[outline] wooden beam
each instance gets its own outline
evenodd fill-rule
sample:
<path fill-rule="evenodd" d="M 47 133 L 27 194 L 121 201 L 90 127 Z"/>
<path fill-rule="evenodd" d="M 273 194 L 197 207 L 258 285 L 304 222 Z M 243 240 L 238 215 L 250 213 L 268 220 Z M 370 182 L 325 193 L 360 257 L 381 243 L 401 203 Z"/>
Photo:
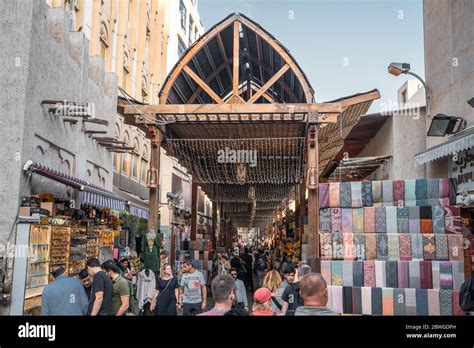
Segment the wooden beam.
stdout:
<path fill-rule="evenodd" d="M 203 81 L 200 77 L 196 75 L 192 69 L 187 66 L 184 66 L 183 69 L 206 93 L 218 104 L 222 104 L 223 102 L 221 98 Z"/>
<path fill-rule="evenodd" d="M 233 80 L 232 78 L 233 84 L 233 93 L 234 95 L 238 95 L 239 78 L 239 64 L 240 54 L 239 49 L 240 40 L 239 25 L 239 21 L 235 20 L 233 24 Z"/>
<path fill-rule="evenodd" d="M 247 104 L 252 104 L 270 88 L 289 68 L 289 66 L 290 65 L 286 64 L 274 75 L 247 101 Z"/>
<path fill-rule="evenodd" d="M 218 44 L 222 57 L 224 61 L 230 60 L 231 61 L 227 64 L 226 65 L 226 69 L 229 80 L 230 81 L 232 81 L 232 74 L 230 69 L 230 65 L 232 62 L 232 58 L 228 58 L 226 53 L 222 38 L 219 32 L 217 35 L 217 40 Z"/>
<path fill-rule="evenodd" d="M 359 95 L 354 97 L 342 99 L 341 102 L 342 107 L 345 108 L 349 106 L 350 106 L 362 103 L 375 100 L 380 98 L 380 92 L 377 90 L 375 90 L 370 92 L 362 94 Z"/>

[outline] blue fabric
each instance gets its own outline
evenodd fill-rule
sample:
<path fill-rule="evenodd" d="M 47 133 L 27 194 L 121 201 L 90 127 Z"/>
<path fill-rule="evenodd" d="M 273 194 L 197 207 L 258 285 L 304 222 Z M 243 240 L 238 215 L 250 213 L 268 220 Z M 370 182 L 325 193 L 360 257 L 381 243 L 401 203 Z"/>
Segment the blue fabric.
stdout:
<path fill-rule="evenodd" d="M 429 315 L 428 308 L 428 296 L 427 289 L 416 289 L 416 303 L 417 315 L 420 316 L 425 316 Z"/>
<path fill-rule="evenodd" d="M 69 277 L 62 275 L 55 279 L 56 280 L 46 286 L 43 291 L 41 303 L 41 315 L 44 316 L 61 315 L 70 316 L 68 315 L 81 316 L 86 315 L 89 305 L 89 301 L 82 284 L 78 279 Z M 75 299 L 75 301 L 71 301 L 71 297 Z"/>
<path fill-rule="evenodd" d="M 372 288 L 372 315 L 382 315 L 382 288 Z"/>
<path fill-rule="evenodd" d="M 347 208 L 351 208 L 352 206 L 351 184 L 350 182 L 341 182 L 340 185 L 340 207 Z"/>
<path fill-rule="evenodd" d="M 372 192 L 372 182 L 370 181 L 364 181 L 366 182 L 362 182 L 362 198 L 363 206 L 366 207 L 370 207 L 373 205 Z"/>
<path fill-rule="evenodd" d="M 427 179 L 417 179 L 416 182 L 416 197 L 417 201 L 420 200 L 425 200 L 428 198 L 427 195 Z M 416 205 L 421 205 L 419 204 L 418 204 Z"/>
<path fill-rule="evenodd" d="M 364 261 L 354 261 L 353 266 L 353 286 L 356 287 L 363 287 L 364 285 Z"/>

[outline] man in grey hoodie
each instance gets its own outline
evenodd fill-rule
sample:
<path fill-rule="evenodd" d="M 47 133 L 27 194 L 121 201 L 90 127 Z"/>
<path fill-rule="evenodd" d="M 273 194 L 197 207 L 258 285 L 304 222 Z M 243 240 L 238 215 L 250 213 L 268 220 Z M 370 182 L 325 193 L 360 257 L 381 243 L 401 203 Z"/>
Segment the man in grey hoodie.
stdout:
<path fill-rule="evenodd" d="M 297 308 L 295 312 L 295 316 L 305 316 L 328 315 L 339 315 L 327 308 L 328 294 L 327 283 L 320 273 L 311 273 L 304 276 L 300 282 L 299 288 L 300 290 L 300 295 L 303 299 L 304 305 Z"/>

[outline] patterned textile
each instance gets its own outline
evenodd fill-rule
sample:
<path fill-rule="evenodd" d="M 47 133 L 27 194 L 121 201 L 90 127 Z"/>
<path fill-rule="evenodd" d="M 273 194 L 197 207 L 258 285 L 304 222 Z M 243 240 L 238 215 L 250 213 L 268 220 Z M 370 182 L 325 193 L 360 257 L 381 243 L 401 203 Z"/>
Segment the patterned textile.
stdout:
<path fill-rule="evenodd" d="M 395 206 L 390 206 L 385 208 L 386 210 L 386 229 L 387 233 L 398 233 L 397 222 L 397 207 Z"/>
<path fill-rule="evenodd" d="M 343 208 L 342 211 L 342 232 L 345 233 L 352 233 L 352 209 L 348 208 Z"/>
<path fill-rule="evenodd" d="M 356 209 L 352 209 L 352 224 L 353 222 L 352 231 L 354 233 L 364 233 L 364 209 L 362 208 L 354 208 Z"/>
<path fill-rule="evenodd" d="M 352 182 L 350 183 L 351 187 L 351 197 L 352 201 L 351 206 L 354 208 L 363 207 L 362 194 L 362 186 L 361 182 Z"/>
<path fill-rule="evenodd" d="M 444 178 L 443 179 L 439 179 L 439 197 L 442 198 L 449 198 L 450 185 L 449 180 L 450 179 Z"/>
<path fill-rule="evenodd" d="M 432 215 L 433 233 L 438 234 L 444 234 L 445 232 L 445 221 L 444 216 L 445 212 L 444 207 L 443 207 L 439 205 L 434 205 L 436 206 L 432 206 Z"/>
<path fill-rule="evenodd" d="M 452 265 L 453 283 L 453 289 L 460 289 L 465 280 L 464 277 L 464 262 L 462 261 L 452 261 Z"/>
<path fill-rule="evenodd" d="M 423 258 L 426 260 L 435 260 L 436 258 L 436 248 L 433 234 L 423 234 Z"/>
<path fill-rule="evenodd" d="M 376 207 L 375 210 L 375 231 L 378 233 L 386 233 L 386 211 L 385 207 Z"/>
<path fill-rule="evenodd" d="M 459 304 L 460 291 L 458 290 L 453 290 L 452 293 L 452 303 L 453 309 L 452 309 L 454 317 L 455 316 L 463 316 L 467 314 L 461 309 L 461 308 Z"/>
<path fill-rule="evenodd" d="M 351 261 L 344 261 L 343 264 L 343 286 L 353 286 L 353 262 Z"/>
<path fill-rule="evenodd" d="M 439 205 L 443 206 L 444 207 L 449 206 L 450 204 L 449 197 L 445 197 L 447 198 L 439 198 Z"/>
<path fill-rule="evenodd" d="M 420 261 L 409 261 L 409 282 L 410 288 L 420 288 L 421 286 L 420 271 Z"/>
<path fill-rule="evenodd" d="M 333 233 L 332 236 L 332 258 L 335 259 L 343 260 L 344 258 L 343 234 L 341 233 Z"/>
<path fill-rule="evenodd" d="M 416 310 L 416 289 L 412 289 L 408 288 L 406 289 L 405 290 L 405 297 L 406 307 L 405 309 L 406 315 L 413 316 L 417 315 Z"/>
<path fill-rule="evenodd" d="M 443 234 L 436 234 L 435 236 L 436 256 L 436 260 L 449 260 L 448 246 L 448 242 L 447 235 Z"/>
<path fill-rule="evenodd" d="M 464 260 L 463 238 L 463 236 L 459 234 L 448 234 L 447 236 L 446 234 L 448 241 L 448 247 L 449 259 L 452 260 L 460 261 Z"/>
<path fill-rule="evenodd" d="M 354 260 L 354 241 L 353 236 L 355 236 L 351 233 L 344 233 L 343 236 L 344 256 L 344 260 Z"/>
<path fill-rule="evenodd" d="M 352 287 L 344 286 L 343 289 L 343 313 L 346 314 L 352 314 L 353 312 L 352 292 Z"/>
<path fill-rule="evenodd" d="M 421 200 L 425 200 L 428 198 L 427 195 L 427 179 L 416 179 L 416 199 L 417 201 Z"/>
<path fill-rule="evenodd" d="M 436 199 L 440 197 L 439 190 L 439 179 L 428 179 L 427 182 L 427 198 L 430 199 Z"/>
<path fill-rule="evenodd" d="M 439 289 L 429 289 L 427 290 L 428 298 L 428 315 L 432 316 L 436 315 L 440 315 L 440 298 Z"/>
<path fill-rule="evenodd" d="M 323 233 L 330 233 L 331 231 L 331 211 L 329 208 L 325 208 L 320 210 L 320 232 Z"/>
<path fill-rule="evenodd" d="M 398 287 L 403 288 L 408 288 L 409 286 L 409 276 L 408 265 L 408 261 L 398 261 L 397 264 Z"/>
<path fill-rule="evenodd" d="M 329 206 L 333 208 L 337 208 L 340 207 L 340 184 L 338 183 L 329 183 Z"/>
<path fill-rule="evenodd" d="M 353 287 L 352 290 L 352 296 L 353 310 L 353 314 L 357 314 L 361 315 L 362 313 L 362 296 L 361 287 Z"/>
<path fill-rule="evenodd" d="M 364 285 L 364 261 L 354 261 L 353 264 L 353 286 L 358 287 L 363 287 Z"/>
<path fill-rule="evenodd" d="M 399 235 L 397 234 L 387 234 L 388 238 L 388 259 L 391 260 L 395 260 L 395 261 L 400 259 L 400 253 L 399 255 L 400 250 L 399 241 Z"/>
<path fill-rule="evenodd" d="M 440 289 L 440 262 L 438 261 L 433 261 L 431 262 L 432 270 L 432 275 L 433 285 L 433 289 Z"/>
<path fill-rule="evenodd" d="M 428 310 L 428 301 L 427 290 L 425 289 L 416 289 L 416 299 L 417 315 L 420 316 L 424 316 L 428 315 L 429 311 Z"/>
<path fill-rule="evenodd" d="M 367 315 L 372 315 L 372 288 L 368 287 L 364 287 L 361 289 L 362 295 L 362 314 Z"/>
<path fill-rule="evenodd" d="M 420 207 L 409 207 L 409 232 L 412 233 L 420 233 Z"/>
<path fill-rule="evenodd" d="M 394 303 L 393 292 L 393 288 L 383 288 L 382 291 L 382 302 L 383 314 L 384 316 L 389 315 L 394 315 Z"/>
<path fill-rule="evenodd" d="M 375 263 L 375 261 L 371 260 L 369 261 L 364 261 L 364 286 L 367 287 L 375 287 L 376 285 Z"/>
<path fill-rule="evenodd" d="M 405 308 L 406 304 L 405 297 L 405 289 L 401 288 L 395 288 L 397 289 L 393 289 L 394 307 L 394 315 L 401 316 L 405 315 Z"/>
<path fill-rule="evenodd" d="M 409 233 L 409 209 L 408 207 L 404 207 L 402 208 L 397 208 L 397 232 L 400 233 Z"/>
<path fill-rule="evenodd" d="M 449 316 L 453 315 L 452 306 L 452 290 L 448 290 L 442 289 L 440 291 L 440 299 L 439 297 L 440 305 L 440 314 Z"/>
<path fill-rule="evenodd" d="M 329 261 L 321 261 L 321 274 L 326 281 L 328 286 L 332 285 L 331 267 L 332 267 L 331 263 L 333 262 Z"/>
<path fill-rule="evenodd" d="M 395 205 L 399 205 L 399 204 L 404 202 L 405 200 L 405 181 L 403 180 L 394 180 L 393 183 L 393 191 L 394 201 Z"/>
<path fill-rule="evenodd" d="M 375 268 L 376 282 L 376 286 L 379 287 L 386 287 L 386 261 L 375 261 Z"/>
<path fill-rule="evenodd" d="M 390 206 L 394 205 L 393 186 L 393 181 L 391 180 L 383 180 L 382 183 L 382 192 L 383 202 L 384 206 Z"/>
<path fill-rule="evenodd" d="M 387 261 L 386 264 L 386 286 L 391 288 L 395 288 L 398 287 L 398 282 L 397 265 L 397 261 Z"/>
<path fill-rule="evenodd" d="M 452 263 L 449 261 L 441 261 L 440 264 L 440 289 L 451 290 L 453 289 L 453 282 Z"/>
<path fill-rule="evenodd" d="M 332 286 L 342 286 L 343 282 L 343 261 L 332 261 L 331 264 L 331 274 L 332 280 L 331 282 Z"/>
<path fill-rule="evenodd" d="M 432 277 L 432 273 L 431 262 L 429 261 L 421 261 L 420 264 L 420 280 L 421 288 L 428 289 L 432 288 L 433 286 Z"/>
<path fill-rule="evenodd" d="M 375 209 L 377 208 L 371 207 L 365 207 L 364 210 L 364 227 L 365 233 L 375 233 Z"/>
<path fill-rule="evenodd" d="M 383 202 L 382 189 L 382 181 L 372 181 L 372 197 L 374 205 L 376 204 L 374 203 L 381 203 Z"/>
<path fill-rule="evenodd" d="M 377 251 L 376 234 L 365 234 L 365 243 L 366 249 L 365 247 L 366 256 L 366 260 L 375 260 L 377 257 Z"/>
<path fill-rule="evenodd" d="M 411 241 L 412 259 L 422 259 L 424 258 L 423 249 L 423 236 L 420 234 L 411 234 Z"/>
<path fill-rule="evenodd" d="M 354 251 L 355 255 L 354 256 L 356 260 L 362 260 L 362 261 L 366 259 L 365 242 L 365 235 L 363 234 L 355 234 L 354 237 L 354 245 L 355 249 Z"/>
<path fill-rule="evenodd" d="M 331 227 L 332 233 L 341 233 L 342 231 L 342 212 L 341 208 L 331 208 Z"/>
<path fill-rule="evenodd" d="M 377 260 L 387 260 L 388 258 L 388 238 L 387 234 L 378 234 L 376 235 L 377 241 Z"/>
<path fill-rule="evenodd" d="M 420 222 L 420 227 L 421 233 L 426 234 L 432 234 L 433 232 L 432 224 L 432 220 L 425 219 L 421 219 Z"/>
<path fill-rule="evenodd" d="M 340 206 L 344 208 L 350 208 L 352 207 L 351 188 L 351 183 L 349 182 L 341 182 L 340 185 Z"/>
<path fill-rule="evenodd" d="M 405 206 L 415 206 L 416 204 L 416 180 L 405 180 Z"/>
<path fill-rule="evenodd" d="M 332 235 L 328 233 L 323 233 L 325 234 L 320 234 L 321 257 L 322 260 L 331 260 L 333 256 L 332 253 Z"/>
<path fill-rule="evenodd" d="M 319 202 L 320 208 L 325 208 L 329 207 L 329 184 L 327 183 L 320 183 L 319 186 Z"/>
<path fill-rule="evenodd" d="M 337 313 L 342 313 L 343 311 L 343 290 L 342 286 L 332 286 L 332 310 Z"/>
<path fill-rule="evenodd" d="M 412 256 L 411 243 L 411 235 L 409 234 L 400 234 L 399 236 L 400 256 L 400 260 L 411 260 Z"/>
<path fill-rule="evenodd" d="M 362 182 L 362 198 L 363 206 L 366 207 L 370 207 L 373 205 L 372 194 L 372 182 L 370 181 L 364 181 L 366 182 Z"/>
<path fill-rule="evenodd" d="M 383 314 L 382 309 L 382 289 L 377 287 L 378 288 L 372 288 L 372 315 L 381 315 Z"/>
<path fill-rule="evenodd" d="M 460 211 L 460 207 L 456 206 L 448 206 L 443 208 L 445 208 L 445 225 L 446 233 L 448 234 L 452 234 L 461 233 L 461 222 L 460 215 L 461 215 Z"/>

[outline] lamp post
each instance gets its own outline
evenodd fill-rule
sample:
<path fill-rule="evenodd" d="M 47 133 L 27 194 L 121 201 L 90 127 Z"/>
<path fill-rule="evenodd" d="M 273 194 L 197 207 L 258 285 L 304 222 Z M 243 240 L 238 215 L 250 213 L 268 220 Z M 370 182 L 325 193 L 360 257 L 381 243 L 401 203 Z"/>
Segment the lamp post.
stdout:
<path fill-rule="evenodd" d="M 425 89 L 426 105 L 426 113 L 428 117 L 430 116 L 429 112 L 430 100 L 431 96 L 429 88 L 425 81 L 418 75 L 417 74 L 410 71 L 410 64 L 408 63 L 401 63 L 393 62 L 389 64 L 388 68 L 388 72 L 393 75 L 395 76 L 399 76 L 401 74 L 406 74 L 411 75 L 418 79 L 421 82 Z"/>

